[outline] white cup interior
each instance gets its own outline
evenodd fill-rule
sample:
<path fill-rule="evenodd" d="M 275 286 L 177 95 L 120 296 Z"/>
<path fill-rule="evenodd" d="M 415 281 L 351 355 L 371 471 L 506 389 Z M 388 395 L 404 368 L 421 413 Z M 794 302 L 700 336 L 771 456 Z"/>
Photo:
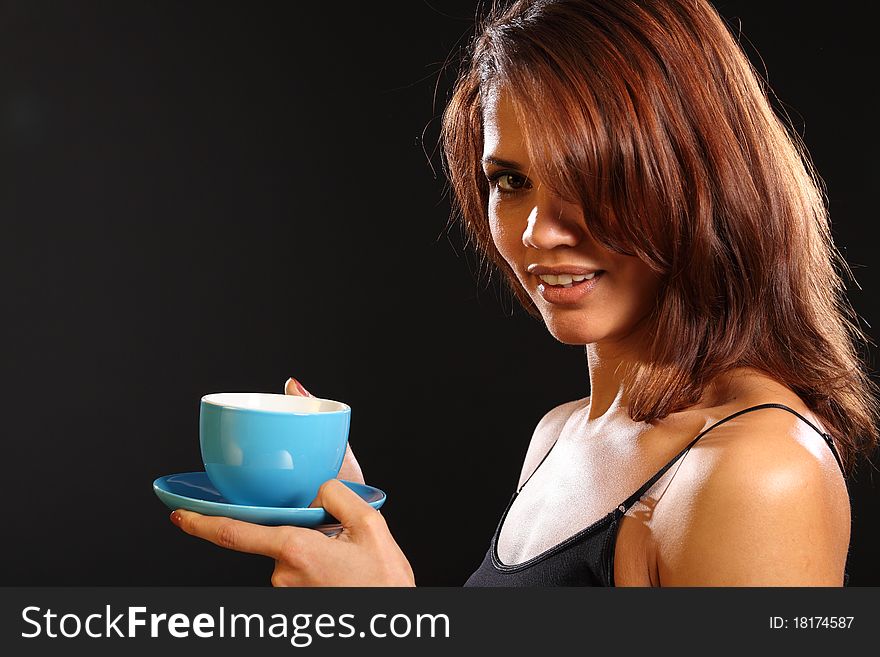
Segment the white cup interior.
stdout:
<path fill-rule="evenodd" d="M 346 404 L 336 401 L 312 397 L 306 397 L 269 393 L 213 393 L 201 397 L 204 402 L 223 407 L 262 411 L 301 414 L 341 412 L 350 409 Z"/>

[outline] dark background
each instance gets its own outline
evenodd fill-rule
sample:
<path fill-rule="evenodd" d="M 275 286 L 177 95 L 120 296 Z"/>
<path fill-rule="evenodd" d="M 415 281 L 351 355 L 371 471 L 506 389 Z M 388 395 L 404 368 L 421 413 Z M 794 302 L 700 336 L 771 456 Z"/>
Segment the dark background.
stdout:
<path fill-rule="evenodd" d="M 476 282 L 475 260 L 464 255 L 458 228 L 446 230 L 449 208 L 435 150 L 439 117 L 456 67 L 441 76 L 443 62 L 470 28 L 475 2 L 445 0 L 362 3 L 226 2 L 0 1 L 0 203 L 3 303 L 3 538 L 0 583 L 24 585 L 269 584 L 270 560 L 228 552 L 179 533 L 150 488 L 157 475 L 201 469 L 198 441 L 198 399 L 207 392 L 241 390 L 278 392 L 291 374 L 317 395 L 344 400 L 353 407 L 351 441 L 369 482 L 390 494 L 383 511 L 421 585 L 460 585 L 479 563 L 516 479 L 535 423 L 551 406 L 589 394 L 584 349 L 561 345 L 493 286 Z M 875 217 L 869 192 L 876 177 L 873 103 L 874 35 L 857 2 L 807 3 L 718 2 L 724 17 L 741 20 L 746 49 L 783 101 L 827 184 L 836 242 L 844 251 L 863 291 L 850 282 L 852 304 L 869 325 L 876 321 L 878 274 L 865 220 Z M 850 568 L 852 585 L 880 585 L 877 491 L 866 467 L 853 485 L 854 519 Z"/>

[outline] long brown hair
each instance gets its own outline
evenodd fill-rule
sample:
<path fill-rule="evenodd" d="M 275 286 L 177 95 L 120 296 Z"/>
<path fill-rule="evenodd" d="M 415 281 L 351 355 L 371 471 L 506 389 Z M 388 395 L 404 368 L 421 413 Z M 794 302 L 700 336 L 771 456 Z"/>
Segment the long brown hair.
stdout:
<path fill-rule="evenodd" d="M 716 10 L 705 0 L 523 0 L 493 6 L 477 31 L 443 117 L 441 136 L 446 170 L 464 227 L 479 251 L 503 273 L 513 293 L 534 317 L 537 309 L 493 244 L 487 221 L 488 186 L 482 170 L 482 97 L 497 84 L 511 96 L 524 130 L 532 168 L 561 197 L 581 204 L 590 234 L 609 250 L 638 257 L 663 276 L 660 296 L 648 320 L 651 358 L 627 372 L 633 421 L 653 421 L 696 404 L 713 378 L 740 366 L 758 369 L 792 389 L 824 423 L 835 441 L 848 474 L 859 454 L 868 458 L 878 444 L 878 388 L 869 377 L 857 344 L 869 343 L 847 298 L 842 273 L 853 274 L 833 243 L 822 187 L 801 140 L 773 111 L 763 84 Z"/>

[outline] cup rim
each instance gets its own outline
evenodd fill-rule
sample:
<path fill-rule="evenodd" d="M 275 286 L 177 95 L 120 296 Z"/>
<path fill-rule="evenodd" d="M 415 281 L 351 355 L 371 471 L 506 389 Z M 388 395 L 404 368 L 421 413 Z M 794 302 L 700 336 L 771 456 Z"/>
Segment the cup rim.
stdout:
<path fill-rule="evenodd" d="M 258 395 L 288 398 L 296 398 L 294 396 L 277 393 L 253 392 L 215 392 L 206 394 L 201 397 L 201 402 L 215 407 L 233 410 L 276 415 L 293 415 L 300 416 L 321 415 L 350 414 L 351 408 L 343 402 L 326 398 L 314 397 L 309 397 L 312 399 L 337 405 L 341 407 L 335 410 L 305 412 L 262 409 L 220 402 L 210 398 L 225 395 Z"/>

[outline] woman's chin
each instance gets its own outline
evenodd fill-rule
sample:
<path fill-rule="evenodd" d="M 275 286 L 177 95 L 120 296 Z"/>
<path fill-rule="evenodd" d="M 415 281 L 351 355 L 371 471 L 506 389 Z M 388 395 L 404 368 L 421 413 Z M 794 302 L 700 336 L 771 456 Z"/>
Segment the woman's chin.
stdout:
<path fill-rule="evenodd" d="M 548 321 L 545 317 L 545 325 L 552 336 L 561 343 L 569 345 L 585 345 L 595 342 L 598 338 L 595 331 L 586 331 L 583 325 L 571 325 L 571 323 L 566 322 Z"/>

